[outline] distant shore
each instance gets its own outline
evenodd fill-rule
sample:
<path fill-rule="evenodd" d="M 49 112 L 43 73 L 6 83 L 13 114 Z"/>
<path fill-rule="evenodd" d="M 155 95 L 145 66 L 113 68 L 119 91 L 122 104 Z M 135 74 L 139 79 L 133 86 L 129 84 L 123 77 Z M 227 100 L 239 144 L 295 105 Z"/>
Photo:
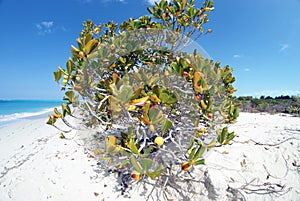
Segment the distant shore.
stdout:
<path fill-rule="evenodd" d="M 27 120 L 0 128 L 0 201 L 18 200 L 16 201 L 28 200 L 35 201 L 46 200 L 60 201 L 67 200 L 77 201 L 82 200 L 119 200 L 145 200 L 142 194 L 143 188 L 134 186 L 131 198 L 125 198 L 121 195 L 120 188 L 115 188 L 117 180 L 115 175 L 107 175 L 105 171 L 99 169 L 97 162 L 86 150 L 82 141 L 75 131 L 66 134 L 67 139 L 60 139 L 58 130 L 45 124 L 47 117 L 39 119 Z M 201 167 L 192 174 L 196 174 L 204 180 L 196 186 L 197 194 L 192 196 L 191 200 L 212 200 L 212 198 L 219 200 L 243 199 L 250 200 L 297 200 L 300 196 L 300 162 L 299 158 L 300 148 L 300 118 L 279 114 L 272 115 L 255 113 L 241 113 L 237 122 L 229 128 L 235 131 L 237 135 L 233 144 L 211 150 L 206 159 L 206 165 Z M 158 200 L 155 193 L 152 200 Z M 169 198 L 176 200 L 176 196 Z"/>
<path fill-rule="evenodd" d="M 60 108 L 61 100 L 0 100 L 0 127 L 2 127 L 8 124 L 16 123 L 17 122 L 27 120 L 39 119 L 49 115 L 49 114 L 53 113 L 53 108 L 56 107 Z"/>

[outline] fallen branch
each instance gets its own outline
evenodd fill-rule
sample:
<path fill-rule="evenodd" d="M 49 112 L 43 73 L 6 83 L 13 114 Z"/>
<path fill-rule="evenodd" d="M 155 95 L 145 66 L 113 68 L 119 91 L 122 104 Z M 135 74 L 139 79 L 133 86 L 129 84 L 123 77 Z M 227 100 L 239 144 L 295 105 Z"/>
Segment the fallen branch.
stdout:
<path fill-rule="evenodd" d="M 248 140 L 251 141 L 255 143 L 255 145 L 271 146 L 277 146 L 282 144 L 288 141 L 293 140 L 299 140 L 300 142 L 300 138 L 293 137 L 289 138 L 288 138 L 278 143 L 272 144 L 267 143 L 263 143 L 257 142 L 251 139 Z"/>
<path fill-rule="evenodd" d="M 286 185 L 282 185 L 277 183 L 272 183 L 266 182 L 268 183 L 258 184 L 257 185 L 251 184 L 257 179 L 254 179 L 238 188 L 234 188 L 230 187 L 229 188 L 239 191 L 239 190 L 247 194 L 267 195 L 274 195 L 278 197 L 282 196 L 291 191 L 292 187 L 289 188 L 285 190 Z"/>

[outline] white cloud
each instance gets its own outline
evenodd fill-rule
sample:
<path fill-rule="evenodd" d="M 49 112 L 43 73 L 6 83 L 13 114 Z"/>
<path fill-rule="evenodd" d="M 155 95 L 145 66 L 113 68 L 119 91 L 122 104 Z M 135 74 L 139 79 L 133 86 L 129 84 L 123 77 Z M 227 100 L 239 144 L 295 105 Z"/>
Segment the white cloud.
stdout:
<path fill-rule="evenodd" d="M 281 44 L 280 47 L 279 51 L 280 53 L 285 51 L 289 48 L 289 44 Z"/>
<path fill-rule="evenodd" d="M 238 54 L 234 54 L 233 57 L 234 58 L 241 58 L 242 56 Z"/>
<path fill-rule="evenodd" d="M 40 35 L 44 35 L 52 33 L 53 31 L 54 22 L 52 21 L 43 21 L 35 25 L 38 30 L 38 34 Z"/>
<path fill-rule="evenodd" d="M 47 28 L 49 29 L 50 28 L 55 24 L 53 23 L 55 22 L 51 21 L 46 22 L 48 21 L 44 21 L 40 23 L 42 24 L 40 25 L 42 25 Z"/>
<path fill-rule="evenodd" d="M 244 68 L 244 71 L 248 72 L 252 70 L 249 68 Z"/>

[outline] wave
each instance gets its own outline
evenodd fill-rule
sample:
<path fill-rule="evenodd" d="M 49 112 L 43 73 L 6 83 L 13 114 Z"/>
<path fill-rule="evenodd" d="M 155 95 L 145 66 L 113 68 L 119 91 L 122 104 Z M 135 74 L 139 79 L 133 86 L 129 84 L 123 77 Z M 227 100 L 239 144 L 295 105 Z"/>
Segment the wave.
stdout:
<path fill-rule="evenodd" d="M 4 124 L 9 123 L 9 122 L 18 120 L 23 119 L 30 119 L 38 116 L 45 115 L 45 118 L 47 113 L 51 113 L 53 111 L 54 107 L 49 108 L 45 109 L 44 109 L 40 111 L 36 112 L 28 112 L 16 113 L 4 115 L 0 115 L 0 124 Z"/>

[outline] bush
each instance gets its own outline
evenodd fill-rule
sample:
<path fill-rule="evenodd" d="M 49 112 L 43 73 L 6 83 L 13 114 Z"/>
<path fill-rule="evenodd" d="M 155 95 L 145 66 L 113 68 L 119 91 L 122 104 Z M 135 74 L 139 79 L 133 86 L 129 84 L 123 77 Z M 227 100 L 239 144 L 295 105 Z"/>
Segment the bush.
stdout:
<path fill-rule="evenodd" d="M 61 112 L 56 109 L 54 114 L 49 117 L 48 124 L 54 125 L 57 119 L 64 119 L 68 115 L 74 116 L 70 107 L 80 108 L 83 125 L 98 131 L 98 146 L 93 152 L 101 159 L 103 167 L 117 171 L 123 175 L 130 175 L 133 181 L 145 182 L 150 178 L 165 181 L 167 177 L 171 176 L 170 172 L 191 171 L 194 166 L 205 164 L 204 153 L 213 147 L 228 144 L 234 137 L 234 133 L 228 131 L 226 124 L 234 122 L 238 116 L 238 108 L 232 95 L 236 91 L 232 85 L 235 79 L 232 75 L 232 68 L 227 66 L 221 67 L 219 62 L 214 62 L 201 56 L 196 50 L 192 53 L 184 51 L 192 41 L 200 36 L 211 32 L 211 30 L 204 31 L 203 25 L 208 22 L 208 13 L 213 10 L 213 0 L 205 0 L 202 8 L 196 8 L 194 1 L 176 0 L 169 2 L 163 0 L 148 9 L 152 17 L 144 16 L 137 19 L 130 19 L 119 26 L 113 22 L 97 25 L 88 20 L 83 24 L 84 28 L 77 40 L 77 47 L 71 46 L 72 57 L 67 61 L 65 69 L 61 67 L 54 73 L 55 81 L 62 85 L 62 90 L 66 90 Z"/>

